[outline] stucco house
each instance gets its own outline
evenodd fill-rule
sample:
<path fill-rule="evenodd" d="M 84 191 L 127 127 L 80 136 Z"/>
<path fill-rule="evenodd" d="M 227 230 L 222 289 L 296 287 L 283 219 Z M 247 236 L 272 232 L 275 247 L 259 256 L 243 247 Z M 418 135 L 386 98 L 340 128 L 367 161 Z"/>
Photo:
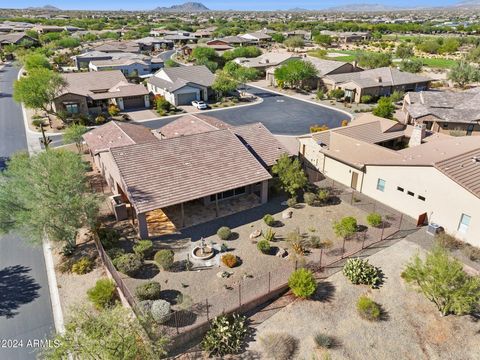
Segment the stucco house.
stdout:
<path fill-rule="evenodd" d="M 427 129 L 436 132 L 459 135 L 480 135 L 480 87 L 478 87 L 461 92 L 441 91 L 423 91 L 416 93 L 409 92 L 405 96 L 402 108 L 405 114 L 405 119 L 408 124 L 425 124 Z"/>
<path fill-rule="evenodd" d="M 233 61 L 242 66 L 250 68 L 254 68 L 260 71 L 265 72 L 269 69 L 274 67 L 279 66 L 290 60 L 295 59 L 300 59 L 300 56 L 294 54 L 283 52 L 266 52 L 259 56 L 254 58 L 245 58 L 243 57 L 234 59 Z"/>
<path fill-rule="evenodd" d="M 325 30 L 322 30 L 320 33 L 323 35 L 328 35 L 337 40 L 338 42 L 343 43 L 350 43 L 363 41 L 372 39 L 371 38 L 371 33 L 369 32 L 341 32 Z"/>
<path fill-rule="evenodd" d="M 130 78 L 143 77 L 147 77 L 165 66 L 163 59 L 157 57 L 153 58 L 147 57 L 143 58 L 124 58 L 122 57 L 118 59 L 98 60 L 90 61 L 88 70 L 93 71 L 120 70 L 125 76 Z"/>
<path fill-rule="evenodd" d="M 130 53 L 140 53 L 140 45 L 133 41 L 114 40 L 112 41 L 107 41 L 92 47 L 91 51 L 99 51 L 107 53 L 117 53 L 121 52 Z"/>
<path fill-rule="evenodd" d="M 53 106 L 56 112 L 62 111 L 71 115 L 80 114 L 86 115 L 91 114 L 98 114 L 107 111 L 109 104 L 115 104 L 121 110 L 144 108 L 148 108 L 150 103 L 148 90 L 142 85 L 130 84 L 120 70 L 114 70 L 113 71 L 91 72 L 73 73 L 61 74 L 68 84 L 54 101 Z"/>
<path fill-rule="evenodd" d="M 175 225 L 177 229 L 185 226 L 185 214 L 191 206 L 214 206 L 218 217 L 219 204 L 232 199 L 245 198 L 254 206 L 268 201 L 268 183 L 272 177 L 264 164 L 272 162 L 286 151 L 274 136 L 260 124 L 252 124 L 237 128 L 218 128 L 213 125 L 188 134 L 163 138 L 155 137 L 148 128 L 136 124 L 108 123 L 85 133 L 84 138 L 96 166 L 106 179 L 114 194 L 118 194 L 130 210 L 130 216 L 135 220 L 140 238 L 147 238 L 155 233 L 152 219 L 158 222 L 158 216 L 151 215 L 161 213 L 163 221 L 171 222 L 165 214 L 175 210 L 182 215 Z M 177 124 L 177 129 L 190 129 L 192 119 L 186 119 Z M 203 122 L 199 118 L 195 118 L 199 122 Z"/>
<path fill-rule="evenodd" d="M 23 32 L 13 32 L 15 33 L 0 34 L 0 48 L 5 45 L 19 45 L 23 43 L 28 43 L 33 45 L 37 45 L 39 43 L 38 40 L 27 35 Z"/>
<path fill-rule="evenodd" d="M 213 84 L 215 76 L 205 65 L 198 66 L 185 66 L 168 68 L 164 68 L 160 70 L 147 80 L 147 87 L 150 92 L 156 95 L 163 95 L 167 101 L 176 106 L 181 105 L 190 105 L 192 101 L 197 100 L 207 101 L 212 97 L 214 93 L 211 87 Z"/>
<path fill-rule="evenodd" d="M 431 79 L 427 77 L 401 71 L 396 68 L 384 67 L 351 73 L 335 74 L 323 76 L 323 82 L 327 90 L 337 89 L 341 89 L 345 91 L 345 99 L 354 102 L 360 102 L 362 96 L 367 95 L 374 97 L 388 96 L 395 91 L 403 92 L 427 90 L 430 85 Z"/>
<path fill-rule="evenodd" d="M 162 38 L 149 36 L 151 37 L 145 37 L 140 39 L 132 40 L 139 45 L 140 51 L 145 52 L 156 52 L 173 49 L 174 45 L 174 41 Z"/>
<path fill-rule="evenodd" d="M 260 46 L 265 45 L 271 42 L 272 41 L 272 37 L 271 37 L 266 29 L 264 29 L 259 31 L 248 33 L 247 33 L 240 35 L 239 36 L 255 44 Z"/>
<path fill-rule="evenodd" d="M 322 176 L 328 177 L 406 214 L 421 223 L 426 222 L 435 223 L 443 227 L 445 231 L 475 246 L 480 246 L 480 184 L 480 144 L 475 137 L 452 137 L 426 131 L 424 125 L 409 126 L 363 113 L 348 126 L 299 137 L 299 153 L 306 167 Z"/>

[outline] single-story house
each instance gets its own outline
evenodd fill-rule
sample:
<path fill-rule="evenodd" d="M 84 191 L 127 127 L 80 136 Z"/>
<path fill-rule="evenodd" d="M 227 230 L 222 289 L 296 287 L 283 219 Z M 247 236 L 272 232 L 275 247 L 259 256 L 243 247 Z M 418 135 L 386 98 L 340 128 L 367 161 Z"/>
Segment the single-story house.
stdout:
<path fill-rule="evenodd" d="M 410 92 L 405 95 L 403 107 L 407 123 L 412 124 L 420 123 L 425 124 L 427 129 L 432 131 L 450 134 L 453 132 L 457 135 L 480 135 L 480 87 L 478 87 L 461 92 L 441 91 L 423 91 L 415 93 Z"/>
<path fill-rule="evenodd" d="M 107 41 L 101 44 L 95 46 L 90 50 L 97 51 L 108 53 L 118 53 L 122 52 L 127 53 L 140 53 L 140 46 L 138 43 L 131 41 L 115 40 Z"/>
<path fill-rule="evenodd" d="M 260 30 L 260 31 L 253 32 L 251 33 L 247 33 L 240 35 L 239 36 L 250 41 L 255 44 L 260 45 L 264 45 L 272 41 L 272 37 L 264 30 Z"/>
<path fill-rule="evenodd" d="M 62 32 L 66 31 L 65 27 L 50 25 L 35 25 L 35 26 L 30 29 L 34 31 L 35 31 L 39 34 L 44 34 L 54 32 Z"/>
<path fill-rule="evenodd" d="M 313 89 L 320 88 L 325 88 L 325 84 L 323 82 L 323 78 L 327 75 L 350 73 L 356 72 L 358 71 L 363 71 L 355 65 L 350 63 L 338 61 L 318 59 L 317 57 L 306 56 L 301 58 L 302 60 L 311 62 L 314 65 L 318 72 L 317 76 L 309 81 L 309 87 Z M 276 86 L 276 83 L 274 73 L 276 67 L 270 67 L 266 72 L 266 78 L 270 85 Z"/>
<path fill-rule="evenodd" d="M 33 45 L 37 45 L 38 44 L 38 40 L 27 35 L 23 32 L 13 32 L 15 33 L 0 34 L 0 48 L 5 45 L 20 45 L 23 43 L 29 43 Z"/>
<path fill-rule="evenodd" d="M 167 101 L 176 106 L 181 105 L 190 105 L 192 101 L 197 100 L 207 101 L 213 96 L 214 92 L 211 88 L 215 79 L 215 75 L 204 65 L 198 66 L 187 66 L 167 68 L 163 68 L 157 72 L 147 80 L 147 87 L 150 92 L 156 95 L 163 95 Z"/>
<path fill-rule="evenodd" d="M 265 71 L 270 68 L 282 65 L 282 64 L 293 59 L 300 59 L 300 56 L 294 54 L 283 52 L 268 52 L 254 58 L 245 58 L 243 57 L 234 59 L 233 61 L 242 66 L 250 68 L 254 68 L 260 71 Z"/>
<path fill-rule="evenodd" d="M 206 43 L 198 44 L 187 44 L 182 47 L 181 47 L 180 51 L 186 56 L 190 56 L 195 48 L 200 47 L 205 47 L 214 49 L 219 55 L 226 51 L 233 49 L 233 47 L 226 43 L 222 41 L 218 40 L 213 40 Z"/>
<path fill-rule="evenodd" d="M 405 125 L 368 114 L 362 114 L 348 126 L 298 137 L 300 145 L 299 151 L 305 165 L 311 171 L 316 171 L 320 177 L 325 176 L 368 196 L 415 219 L 421 224 L 425 222 L 435 223 L 443 227 L 445 231 L 475 246 L 480 246 L 480 162 L 480 144 L 475 137 L 452 137 L 425 131 L 425 125 Z"/>
<path fill-rule="evenodd" d="M 323 82 L 327 90 L 337 89 L 341 89 L 345 91 L 345 99 L 354 102 L 360 102 L 362 96 L 367 95 L 374 97 L 388 96 L 395 91 L 406 92 L 427 90 L 430 85 L 431 79 L 427 77 L 401 71 L 396 68 L 385 67 L 357 72 L 327 75 L 323 77 Z"/>
<path fill-rule="evenodd" d="M 145 86 L 129 83 L 120 70 L 113 70 L 112 71 L 67 73 L 61 76 L 66 80 L 67 85 L 53 103 L 55 111 L 63 111 L 71 115 L 80 114 L 86 115 L 91 114 L 98 114 L 107 111 L 109 105 L 114 104 L 121 110 L 124 110 L 150 107 L 149 93 Z"/>
<path fill-rule="evenodd" d="M 253 44 L 254 41 L 251 39 L 246 38 L 239 36 L 228 36 L 218 39 L 229 45 L 236 47 L 237 46 L 246 46 L 252 44 Z"/>
<path fill-rule="evenodd" d="M 114 193 L 121 195 L 123 201 L 129 205 L 138 226 L 138 230 L 140 238 L 148 238 L 150 234 L 148 217 L 151 212 L 174 207 L 180 208 L 181 216 L 179 227 L 185 226 L 184 209 L 194 203 L 215 206 L 217 215 L 220 202 L 254 193 L 255 202 L 251 205 L 265 203 L 268 199 L 268 184 L 272 176 L 263 164 L 272 161 L 271 157 L 280 157 L 282 149 L 275 137 L 259 124 L 253 124 L 233 129 L 221 129 L 213 128 L 187 135 L 160 139 L 151 136 L 149 128 L 139 132 L 140 125 L 132 125 L 129 129 L 118 123 L 102 125 L 85 134 L 84 138 L 97 167 L 101 170 Z"/>
<path fill-rule="evenodd" d="M 171 41 L 175 44 L 185 44 L 189 42 L 195 42 L 195 44 L 198 40 L 199 39 L 195 37 L 190 35 L 191 34 L 175 33 L 177 34 L 165 35 L 163 39 L 167 41 Z"/>
<path fill-rule="evenodd" d="M 299 29 L 300 30 L 296 30 L 283 32 L 283 34 L 286 38 L 295 37 L 299 37 L 304 39 L 305 40 L 311 40 L 311 33 L 312 32 Z"/>
<path fill-rule="evenodd" d="M 134 40 L 132 41 L 136 43 L 140 46 L 140 51 L 147 51 L 149 52 L 156 51 L 156 52 L 164 50 L 169 50 L 173 49 L 175 43 L 171 40 L 161 38 L 157 37 L 145 37 L 143 38 Z"/>
<path fill-rule="evenodd" d="M 326 30 L 322 30 L 320 33 L 323 35 L 328 35 L 340 42 L 345 43 L 359 42 L 361 41 L 370 40 L 371 38 L 371 33 L 369 32 L 339 32 Z"/>
<path fill-rule="evenodd" d="M 88 69 L 91 62 L 106 61 L 118 62 L 130 60 L 143 61 L 147 62 L 151 62 L 151 60 L 156 58 L 137 53 L 121 52 L 116 53 L 112 52 L 108 53 L 100 51 L 89 51 L 84 53 L 72 56 L 75 66 L 79 70 L 84 69 Z"/>
<path fill-rule="evenodd" d="M 156 58 L 137 59 L 119 58 L 121 59 L 101 60 L 94 60 L 89 63 L 89 70 L 92 71 L 119 70 L 127 77 L 147 77 L 159 69 L 163 68 L 164 64 L 162 59 Z"/>

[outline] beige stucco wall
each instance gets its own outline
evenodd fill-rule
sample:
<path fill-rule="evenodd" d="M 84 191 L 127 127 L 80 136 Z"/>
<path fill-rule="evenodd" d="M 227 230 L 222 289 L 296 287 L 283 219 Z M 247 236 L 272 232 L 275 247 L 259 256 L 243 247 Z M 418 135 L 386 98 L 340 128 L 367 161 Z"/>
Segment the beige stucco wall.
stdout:
<path fill-rule="evenodd" d="M 53 104 L 54 106 L 54 110 L 58 112 L 61 111 L 65 111 L 65 108 L 64 103 L 67 102 L 78 103 L 79 105 L 80 113 L 84 114 L 88 114 L 88 108 L 86 98 L 83 96 L 75 94 L 68 93 L 58 97 L 55 99 Z"/>
<path fill-rule="evenodd" d="M 447 232 L 476 246 L 480 246 L 480 199 L 432 167 L 384 166 L 367 166 L 363 184 L 362 192 L 371 197 L 414 218 L 418 218 L 419 215 L 426 212 L 430 221 L 443 226 Z M 462 213 L 471 216 L 470 227 L 465 235 L 457 231 Z M 378 177 L 386 181 L 384 193 L 376 189 Z M 418 194 L 425 197 L 425 201 L 418 199 Z M 397 186 L 403 187 L 404 192 L 397 190 Z M 407 191 L 413 192 L 414 196 L 407 195 Z"/>
<path fill-rule="evenodd" d="M 125 190 L 118 168 L 115 163 L 111 154 L 110 151 L 100 152 L 100 153 L 94 157 L 95 163 L 96 165 L 102 173 L 110 188 L 114 194 L 118 194 L 118 191 L 116 185 L 118 183 L 125 193 Z"/>

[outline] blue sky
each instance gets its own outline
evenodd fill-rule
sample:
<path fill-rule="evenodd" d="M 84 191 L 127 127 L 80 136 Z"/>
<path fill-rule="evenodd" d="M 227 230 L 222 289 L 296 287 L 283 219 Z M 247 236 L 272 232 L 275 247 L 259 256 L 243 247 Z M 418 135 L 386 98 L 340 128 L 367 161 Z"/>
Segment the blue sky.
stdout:
<path fill-rule="evenodd" d="M 379 3 L 394 6 L 406 6 L 405 0 L 374 0 L 370 1 L 366 0 L 327 0 L 323 1 L 313 0 L 299 0 L 295 1 L 283 0 L 264 0 L 260 1 L 256 0 L 227 1 L 223 0 L 178 0 L 166 1 L 138 0 L 134 1 L 130 0 L 105 0 L 101 1 L 97 0 L 51 0 L 18 0 L 14 1 L 4 0 L 0 0 L 0 8 L 5 7 L 11 7 L 20 8 L 42 6 L 46 4 L 53 5 L 65 10 L 74 9 L 111 10 L 117 9 L 132 10 L 147 10 L 152 9 L 158 6 L 169 6 L 175 4 L 179 4 L 189 1 L 197 1 L 214 10 L 225 10 L 229 9 L 248 10 L 280 10 L 298 7 L 309 9 L 319 9 L 356 3 Z M 457 0 L 414 0 L 415 6 L 443 6 L 453 4 Z M 411 6 L 410 1 L 407 5 Z"/>

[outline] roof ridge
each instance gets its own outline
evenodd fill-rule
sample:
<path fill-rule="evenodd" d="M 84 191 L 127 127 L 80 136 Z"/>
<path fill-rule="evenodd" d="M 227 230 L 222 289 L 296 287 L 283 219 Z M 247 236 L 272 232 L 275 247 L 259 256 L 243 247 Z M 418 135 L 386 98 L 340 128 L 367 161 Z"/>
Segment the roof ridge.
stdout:
<path fill-rule="evenodd" d="M 133 143 L 134 144 L 136 144 L 136 142 L 126 133 L 124 129 L 120 126 L 119 125 L 116 120 L 112 120 L 112 121 L 117 128 L 127 136 Z"/>

